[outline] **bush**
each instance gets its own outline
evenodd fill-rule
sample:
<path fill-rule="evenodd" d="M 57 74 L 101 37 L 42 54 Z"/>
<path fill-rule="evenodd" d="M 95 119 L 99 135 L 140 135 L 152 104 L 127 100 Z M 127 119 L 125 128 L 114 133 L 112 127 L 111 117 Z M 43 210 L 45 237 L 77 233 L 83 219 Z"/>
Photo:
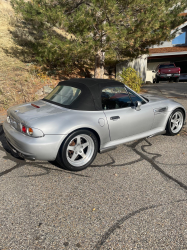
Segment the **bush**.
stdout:
<path fill-rule="evenodd" d="M 139 75 L 134 68 L 128 67 L 129 68 L 124 68 L 122 72 L 117 75 L 118 80 L 128 86 L 132 89 L 137 92 L 140 92 L 140 89 L 143 82 L 141 77 Z"/>

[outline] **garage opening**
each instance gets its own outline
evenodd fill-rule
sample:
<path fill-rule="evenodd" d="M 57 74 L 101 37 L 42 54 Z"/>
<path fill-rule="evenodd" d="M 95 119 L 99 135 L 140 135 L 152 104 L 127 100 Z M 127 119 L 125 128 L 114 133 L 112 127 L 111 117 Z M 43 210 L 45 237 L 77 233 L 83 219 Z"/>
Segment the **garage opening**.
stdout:
<path fill-rule="evenodd" d="M 184 55 L 166 56 L 161 56 L 157 57 L 151 56 L 153 57 L 148 57 L 147 66 L 147 72 L 146 81 L 151 81 L 152 83 L 155 76 L 155 74 L 151 72 L 154 70 L 155 70 L 158 64 L 167 63 L 175 63 L 176 66 L 181 68 L 181 74 L 179 80 L 182 81 L 187 81 L 187 56 L 186 54 Z"/>
<path fill-rule="evenodd" d="M 181 68 L 181 74 L 179 80 L 182 81 L 187 81 L 187 60 L 183 61 L 174 61 L 174 62 L 176 66 Z"/>

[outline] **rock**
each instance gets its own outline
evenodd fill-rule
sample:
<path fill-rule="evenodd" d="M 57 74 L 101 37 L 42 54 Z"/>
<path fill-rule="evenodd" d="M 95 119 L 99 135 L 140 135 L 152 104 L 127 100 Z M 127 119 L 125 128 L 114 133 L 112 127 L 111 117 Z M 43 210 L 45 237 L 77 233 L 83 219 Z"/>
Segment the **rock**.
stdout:
<path fill-rule="evenodd" d="M 44 94 L 46 94 L 50 93 L 53 89 L 52 88 L 48 86 L 44 86 L 43 90 Z"/>
<path fill-rule="evenodd" d="M 43 88 L 39 89 L 35 94 L 35 95 L 40 96 L 44 94 L 44 92 Z"/>

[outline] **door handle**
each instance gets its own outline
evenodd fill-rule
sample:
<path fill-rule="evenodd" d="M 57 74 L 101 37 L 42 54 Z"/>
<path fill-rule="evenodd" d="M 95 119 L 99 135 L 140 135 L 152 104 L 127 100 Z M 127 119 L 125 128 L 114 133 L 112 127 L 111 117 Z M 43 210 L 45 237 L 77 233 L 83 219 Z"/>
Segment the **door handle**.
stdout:
<path fill-rule="evenodd" d="M 109 118 L 111 119 L 109 120 L 117 120 L 121 118 L 118 116 L 114 116 Z"/>

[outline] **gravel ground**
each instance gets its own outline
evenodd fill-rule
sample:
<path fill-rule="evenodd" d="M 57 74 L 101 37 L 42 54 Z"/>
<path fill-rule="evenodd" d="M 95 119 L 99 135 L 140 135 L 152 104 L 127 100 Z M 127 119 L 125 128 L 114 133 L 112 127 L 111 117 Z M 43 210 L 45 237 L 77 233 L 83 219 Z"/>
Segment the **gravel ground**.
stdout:
<path fill-rule="evenodd" d="M 132 142 L 120 146 L 115 150 L 98 156 L 90 167 L 80 172 L 69 172 L 49 162 L 33 162 L 17 159 L 11 155 L 0 127 L 0 230 L 0 249 L 26 250 L 49 249 L 116 249 L 176 249 L 187 249 L 187 216 L 186 212 L 187 200 L 187 140 L 186 127 L 179 136 L 171 137 L 164 135 Z M 187 105 L 185 97 L 181 100 Z"/>

